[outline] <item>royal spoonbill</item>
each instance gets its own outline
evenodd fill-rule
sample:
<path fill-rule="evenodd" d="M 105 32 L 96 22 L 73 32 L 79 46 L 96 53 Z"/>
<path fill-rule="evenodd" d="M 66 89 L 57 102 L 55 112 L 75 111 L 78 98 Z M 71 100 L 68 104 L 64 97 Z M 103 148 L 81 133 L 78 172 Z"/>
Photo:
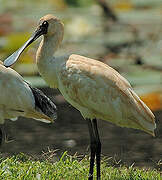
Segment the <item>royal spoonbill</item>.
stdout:
<path fill-rule="evenodd" d="M 101 144 L 97 127 L 97 119 L 100 119 L 108 121 L 122 127 L 134 128 L 142 130 L 154 136 L 154 130 L 156 127 L 155 118 L 152 112 L 138 96 L 134 91 L 128 81 L 115 70 L 106 64 L 96 60 L 78 55 L 72 54 L 61 57 L 55 57 L 54 54 L 62 41 L 64 32 L 64 27 L 62 22 L 56 17 L 49 14 L 40 19 L 38 27 L 35 32 L 27 42 L 19 49 L 6 59 L 4 65 L 8 67 L 15 63 L 18 58 L 25 48 L 43 34 L 43 37 L 36 54 L 36 61 L 40 74 L 49 85 L 51 88 L 58 88 L 66 100 L 73 106 L 78 109 L 86 121 L 88 125 L 90 137 L 90 147 L 91 151 L 89 175 L 89 180 L 93 179 L 94 160 L 96 156 L 97 178 L 99 180 L 101 176 L 100 173 L 100 164 Z"/>

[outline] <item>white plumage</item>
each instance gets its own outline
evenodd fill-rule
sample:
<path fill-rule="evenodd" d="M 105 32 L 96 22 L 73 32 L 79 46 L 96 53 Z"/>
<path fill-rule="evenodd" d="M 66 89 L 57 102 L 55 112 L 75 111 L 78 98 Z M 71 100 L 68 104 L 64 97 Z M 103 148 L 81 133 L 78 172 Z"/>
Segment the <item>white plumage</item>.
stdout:
<path fill-rule="evenodd" d="M 133 90 L 129 83 L 116 71 L 107 65 L 101 62 L 92 59 L 77 55 L 72 55 L 67 58 L 69 59 L 64 58 L 64 62 L 57 64 L 57 57 L 54 61 L 53 67 L 56 66 L 57 68 L 57 80 L 58 88 L 61 92 L 67 101 L 75 107 L 80 111 L 84 118 L 94 119 L 94 118 L 106 120 L 116 124 L 117 125 L 125 127 L 129 127 L 143 130 L 151 134 L 153 134 L 155 127 L 154 120 L 154 116 L 148 107 L 144 104 Z M 50 77 L 54 76 L 54 72 L 52 76 Z"/>
<path fill-rule="evenodd" d="M 48 123 L 52 122 L 56 117 L 56 107 L 52 101 L 40 91 L 38 89 L 34 88 L 33 88 L 26 82 L 23 79 L 17 72 L 10 68 L 6 68 L 6 67 L 2 65 L 2 61 L 0 64 L 0 124 L 3 124 L 6 118 L 7 119 L 16 120 L 17 117 L 22 116 L 30 118 L 33 118 L 40 121 Z M 40 105 L 38 107 L 38 102 L 35 102 L 37 98 L 47 102 L 46 104 L 47 108 L 47 113 L 44 113 L 44 107 Z M 53 111 L 53 118 L 51 114 L 51 113 L 48 112 L 52 111 L 51 112 Z M 50 105 L 51 109 L 50 111 L 49 108 Z"/>

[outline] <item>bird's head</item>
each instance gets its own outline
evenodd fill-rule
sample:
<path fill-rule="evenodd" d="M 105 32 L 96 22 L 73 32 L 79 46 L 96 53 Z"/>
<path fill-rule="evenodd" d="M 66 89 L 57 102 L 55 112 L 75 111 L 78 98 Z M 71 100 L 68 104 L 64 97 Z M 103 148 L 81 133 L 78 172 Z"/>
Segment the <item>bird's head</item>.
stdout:
<path fill-rule="evenodd" d="M 54 16 L 50 14 L 43 16 L 39 21 L 39 22 L 38 26 L 36 30 L 30 38 L 26 41 L 24 45 L 7 58 L 4 62 L 4 66 L 9 67 L 15 63 L 23 51 L 33 42 L 41 36 L 43 35 L 46 38 L 50 38 L 54 37 L 59 41 L 57 42 L 61 42 L 63 38 L 63 34 L 64 28 L 62 23 L 59 19 Z"/>
<path fill-rule="evenodd" d="M 63 23 L 56 17 L 50 14 L 44 16 L 39 20 L 39 24 L 38 29 L 43 30 L 44 32 L 44 36 L 49 36 L 47 37 L 53 36 L 57 34 L 63 33 L 64 28 L 63 27 Z M 43 29 L 44 27 L 44 31 Z"/>

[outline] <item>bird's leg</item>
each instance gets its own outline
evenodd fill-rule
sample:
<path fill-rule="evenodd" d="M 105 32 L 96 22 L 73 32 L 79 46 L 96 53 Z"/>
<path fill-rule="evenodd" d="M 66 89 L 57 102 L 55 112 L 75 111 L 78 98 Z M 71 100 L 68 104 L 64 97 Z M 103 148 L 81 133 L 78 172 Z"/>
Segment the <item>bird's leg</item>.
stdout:
<path fill-rule="evenodd" d="M 100 180 L 101 175 L 100 174 L 100 168 L 101 154 L 101 144 L 99 135 L 97 125 L 97 120 L 95 119 L 92 120 L 94 132 L 96 141 L 96 159 L 97 173 L 97 180 Z"/>
<path fill-rule="evenodd" d="M 90 139 L 90 148 L 91 152 L 90 163 L 89 176 L 88 180 L 93 180 L 93 176 L 94 162 L 95 157 L 96 153 L 96 141 L 94 132 L 92 122 L 90 119 L 87 119 L 89 131 Z"/>
<path fill-rule="evenodd" d="M 0 127 L 0 147 L 2 145 L 3 137 L 2 127 L 1 129 Z"/>
<path fill-rule="evenodd" d="M 0 126 L 0 147 L 2 145 L 4 141 L 5 131 L 4 124 L 3 124 L 1 125 Z"/>

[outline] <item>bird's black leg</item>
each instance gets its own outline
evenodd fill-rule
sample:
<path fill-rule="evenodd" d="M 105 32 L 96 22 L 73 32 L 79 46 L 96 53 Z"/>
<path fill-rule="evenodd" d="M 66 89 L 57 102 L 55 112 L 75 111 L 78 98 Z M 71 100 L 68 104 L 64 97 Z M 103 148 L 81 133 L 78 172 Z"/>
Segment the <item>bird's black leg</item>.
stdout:
<path fill-rule="evenodd" d="M 94 162 L 95 157 L 96 153 L 96 140 L 93 127 L 92 122 L 90 119 L 87 119 L 89 131 L 90 139 L 90 148 L 91 152 L 90 163 L 89 176 L 88 180 L 93 180 L 93 176 Z"/>
<path fill-rule="evenodd" d="M 3 137 L 3 133 L 1 127 L 0 129 L 0 147 L 2 145 Z"/>
<path fill-rule="evenodd" d="M 5 134 L 4 125 L 2 125 L 4 124 L 0 125 L 0 147 L 3 143 Z"/>
<path fill-rule="evenodd" d="M 101 154 L 101 144 L 98 131 L 97 124 L 97 120 L 95 119 L 92 120 L 94 132 L 96 141 L 96 159 L 97 173 L 97 180 L 100 180 L 101 175 L 100 174 L 100 168 Z"/>

